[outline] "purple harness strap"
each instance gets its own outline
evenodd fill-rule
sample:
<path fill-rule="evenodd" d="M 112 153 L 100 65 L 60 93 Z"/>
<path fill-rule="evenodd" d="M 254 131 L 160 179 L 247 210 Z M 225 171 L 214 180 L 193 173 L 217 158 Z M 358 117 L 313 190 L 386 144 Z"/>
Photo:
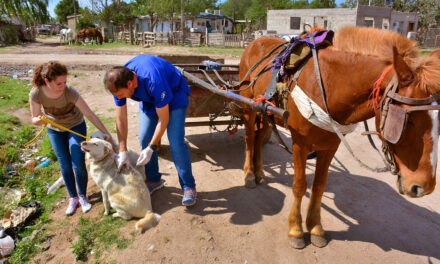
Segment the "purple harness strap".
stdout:
<path fill-rule="evenodd" d="M 273 62 L 272 71 L 279 71 L 282 67 L 283 69 L 281 72 L 285 73 L 286 72 L 284 68 L 289 57 L 293 49 L 300 43 L 305 43 L 312 49 L 316 49 L 325 44 L 332 43 L 334 34 L 334 32 L 330 30 L 324 30 L 320 31 L 316 31 L 312 33 L 301 39 L 298 37 L 293 38 L 290 42 L 289 46 L 282 52 L 274 58 Z M 312 35 L 314 39 L 315 45 L 312 44 L 311 39 Z"/>

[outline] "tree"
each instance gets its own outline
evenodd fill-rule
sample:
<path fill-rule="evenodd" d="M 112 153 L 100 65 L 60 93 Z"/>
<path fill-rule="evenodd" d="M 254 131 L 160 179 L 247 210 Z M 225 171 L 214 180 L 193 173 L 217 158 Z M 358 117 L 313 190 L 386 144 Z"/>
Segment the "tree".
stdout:
<path fill-rule="evenodd" d="M 77 28 L 77 30 L 84 28 L 96 27 L 96 26 L 100 21 L 100 19 L 97 13 L 93 12 L 93 11 L 86 7 L 80 11 L 81 16 L 78 21 Z"/>
<path fill-rule="evenodd" d="M 383 0 L 359 0 L 359 5 L 374 6 L 381 7 L 385 6 L 385 1 Z"/>
<path fill-rule="evenodd" d="M 113 21 L 113 23 L 117 25 L 119 24 L 123 24 L 127 23 L 131 21 L 133 17 L 133 11 L 132 5 L 121 1 L 115 1 L 110 5 L 104 9 L 101 15 L 101 18 L 105 21 Z"/>
<path fill-rule="evenodd" d="M 415 12 L 419 15 L 418 35 L 418 39 L 421 40 L 425 39 L 425 36 L 428 30 L 430 24 L 436 23 L 435 17 L 437 12 L 440 8 L 440 1 L 436 0 L 396 0 L 393 4 L 393 8 L 398 11 Z"/>
<path fill-rule="evenodd" d="M 241 19 L 245 19 L 247 10 L 251 5 L 252 4 L 252 0 L 227 0 L 227 1 L 220 5 L 219 7 L 223 12 L 226 15 L 233 18 L 234 20 Z"/>
<path fill-rule="evenodd" d="M 357 6 L 357 2 L 359 1 L 355 0 L 345 0 L 345 2 L 341 4 L 341 7 L 344 8 L 353 8 Z"/>
<path fill-rule="evenodd" d="M 174 14 L 176 13 L 180 13 L 180 0 L 169 0 L 165 1 L 161 0 L 152 0 L 153 4 L 153 7 L 159 19 L 169 20 L 171 23 L 171 25 L 174 25 L 174 18 L 175 20 Z M 173 28 L 171 28 L 171 32 L 172 31 L 176 30 Z"/>
<path fill-rule="evenodd" d="M 207 9 L 211 10 L 216 9 L 216 0 L 186 0 L 185 3 L 185 13 L 191 16 L 192 17 L 196 17 L 199 13 L 203 12 Z"/>
<path fill-rule="evenodd" d="M 251 24 L 253 28 L 258 29 L 266 28 L 267 14 L 267 10 L 274 9 L 286 9 L 291 8 L 291 0 L 252 0 L 251 5 L 245 14 L 247 19 L 248 17 L 252 21 Z"/>
<path fill-rule="evenodd" d="M 49 14 L 47 10 L 48 0 L 0 0 L 0 19 L 2 14 L 10 17 L 13 16 L 20 17 L 27 25 L 37 22 L 45 22 L 49 20 Z"/>
<path fill-rule="evenodd" d="M 335 0 L 312 0 L 309 7 L 312 8 L 335 8 L 336 6 Z"/>
<path fill-rule="evenodd" d="M 74 15 L 75 13 L 75 7 L 78 15 L 80 13 L 80 9 L 79 5 L 78 0 L 61 0 L 56 6 L 54 10 L 54 11 L 57 16 L 57 20 L 62 23 L 67 23 L 67 16 Z"/>
<path fill-rule="evenodd" d="M 150 28 L 149 29 L 150 32 L 153 32 L 156 25 L 158 21 L 158 17 L 156 13 L 155 15 L 153 1 L 149 0 L 136 0 L 133 4 L 133 15 L 138 16 L 148 15 Z"/>
<path fill-rule="evenodd" d="M 302 9 L 309 8 L 309 5 L 308 0 L 296 0 L 298 1 L 294 1 L 294 2 L 291 7 L 291 8 L 296 9 Z"/>

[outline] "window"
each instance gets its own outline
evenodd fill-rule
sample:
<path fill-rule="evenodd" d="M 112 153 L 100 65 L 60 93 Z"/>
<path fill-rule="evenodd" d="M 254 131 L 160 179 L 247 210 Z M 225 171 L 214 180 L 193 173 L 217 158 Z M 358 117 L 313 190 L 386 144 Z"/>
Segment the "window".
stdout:
<path fill-rule="evenodd" d="M 390 25 L 389 20 L 390 19 L 384 18 L 383 18 L 382 25 L 382 29 L 388 30 L 389 28 L 389 23 Z"/>
<path fill-rule="evenodd" d="M 412 32 L 416 30 L 414 30 L 415 28 L 415 23 L 413 22 L 409 22 L 408 25 L 408 31 Z"/>
<path fill-rule="evenodd" d="M 370 17 L 365 17 L 364 20 L 364 25 L 367 27 L 374 27 L 374 18 Z"/>
<path fill-rule="evenodd" d="M 301 19 L 300 17 L 290 17 L 290 29 L 300 29 L 300 25 Z"/>

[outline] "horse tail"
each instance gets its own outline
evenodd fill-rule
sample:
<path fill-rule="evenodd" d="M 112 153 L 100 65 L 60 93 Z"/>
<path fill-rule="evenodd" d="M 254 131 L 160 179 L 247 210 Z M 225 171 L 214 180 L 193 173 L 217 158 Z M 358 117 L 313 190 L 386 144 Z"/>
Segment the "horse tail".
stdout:
<path fill-rule="evenodd" d="M 156 214 L 149 210 L 146 214 L 145 217 L 136 222 L 135 227 L 136 231 L 140 230 L 141 231 L 142 231 L 151 227 L 155 224 L 157 224 L 160 220 L 160 215 L 158 214 Z"/>

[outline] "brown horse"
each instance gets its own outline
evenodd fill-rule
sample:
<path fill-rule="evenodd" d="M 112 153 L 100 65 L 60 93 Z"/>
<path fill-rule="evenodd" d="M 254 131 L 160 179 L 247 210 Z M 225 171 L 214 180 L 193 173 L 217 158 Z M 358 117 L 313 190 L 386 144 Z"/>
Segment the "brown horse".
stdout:
<path fill-rule="evenodd" d="M 386 96 L 386 86 L 395 83 L 397 88 L 396 93 L 406 99 L 429 98 L 428 102 L 415 100 L 418 104 L 437 105 L 437 97 L 433 96 L 440 93 L 440 60 L 429 58 L 417 59 L 419 53 L 415 43 L 395 33 L 363 28 L 345 28 L 336 33 L 333 46 L 319 50 L 318 56 L 323 85 L 327 98 L 328 110 L 332 119 L 341 125 L 350 125 L 375 117 L 378 134 L 388 148 L 388 154 L 395 167 L 399 170 L 397 184 L 399 192 L 414 197 L 419 197 L 431 193 L 434 189 L 436 181 L 438 131 L 439 127 L 438 111 L 410 111 L 406 113 L 406 119 L 398 141 L 394 143 L 388 142 L 381 125 L 381 119 L 385 120 L 381 103 Z M 293 247 L 302 249 L 305 245 L 301 213 L 301 201 L 306 192 L 307 186 L 305 170 L 307 154 L 313 150 L 317 153 L 315 173 L 306 220 L 306 226 L 311 235 L 311 243 L 321 248 L 328 243 L 320 216 L 321 199 L 326 187 L 329 166 L 341 141 L 335 133 L 314 125 L 302 115 L 292 94 L 296 88 L 295 94 L 301 91 L 321 108 L 325 110 L 312 58 L 304 66 L 298 80 L 287 87 L 291 94 L 288 98 L 288 112 L 287 126 L 291 133 L 294 168 L 293 189 L 294 200 L 289 216 L 289 237 Z M 271 79 L 271 63 L 273 56 L 266 56 L 272 49 L 281 50 L 282 38 L 261 38 L 254 41 L 245 49 L 240 62 L 239 75 L 241 81 L 250 72 L 240 89 L 243 96 L 254 98 L 265 93 Z M 263 140 L 269 129 L 267 118 L 246 108 L 244 112 L 246 151 L 244 169 L 246 187 L 253 187 L 264 181 L 262 152 Z M 413 108 L 407 103 L 393 101 L 386 107 L 404 111 Z M 293 77 L 293 73 L 289 73 L 287 84 Z M 254 70 L 248 70 L 263 59 Z M 376 82 L 375 96 L 371 95 Z M 281 120 L 277 120 L 280 125 L 284 124 Z M 263 122 L 256 122 L 257 118 Z"/>
<path fill-rule="evenodd" d="M 95 28 L 84 28 L 79 31 L 76 37 L 78 43 L 84 43 L 86 39 L 93 43 L 94 41 L 97 45 L 98 44 L 102 45 L 103 41 L 103 37 L 100 31 Z"/>

